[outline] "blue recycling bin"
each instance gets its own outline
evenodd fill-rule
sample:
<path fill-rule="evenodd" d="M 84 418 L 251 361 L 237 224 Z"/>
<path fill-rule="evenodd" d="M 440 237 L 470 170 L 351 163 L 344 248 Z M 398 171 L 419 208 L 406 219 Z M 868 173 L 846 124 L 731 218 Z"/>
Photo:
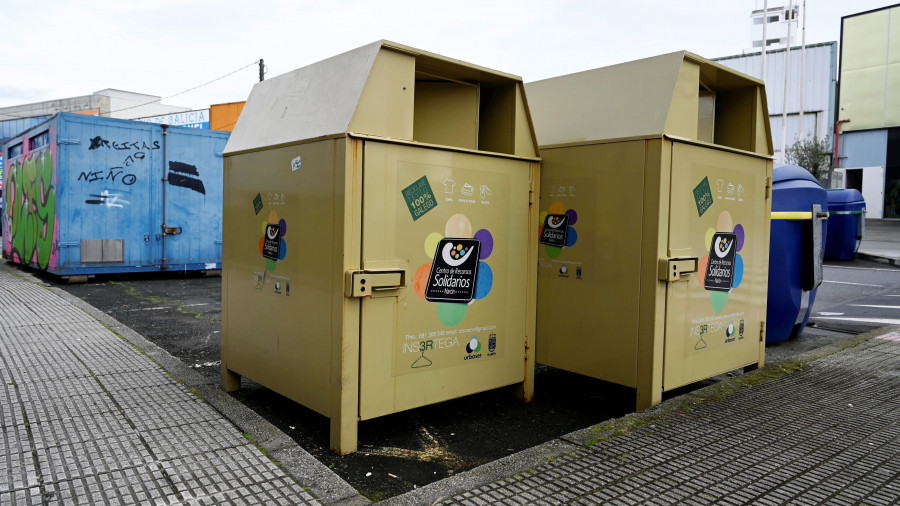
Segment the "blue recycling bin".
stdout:
<path fill-rule="evenodd" d="M 865 202 L 860 192 L 855 189 L 833 189 L 827 190 L 827 196 L 829 216 L 829 231 L 825 248 L 825 259 L 849 260 L 854 258 L 864 234 L 865 220 Z"/>
<path fill-rule="evenodd" d="M 782 165 L 774 168 L 772 195 L 772 216 L 770 234 L 770 245 L 766 339 L 766 344 L 784 341 L 801 333 L 811 313 L 817 288 L 822 280 L 825 237 L 827 230 L 827 222 L 824 218 L 828 203 L 826 193 L 817 180 L 804 168 L 794 165 Z"/>

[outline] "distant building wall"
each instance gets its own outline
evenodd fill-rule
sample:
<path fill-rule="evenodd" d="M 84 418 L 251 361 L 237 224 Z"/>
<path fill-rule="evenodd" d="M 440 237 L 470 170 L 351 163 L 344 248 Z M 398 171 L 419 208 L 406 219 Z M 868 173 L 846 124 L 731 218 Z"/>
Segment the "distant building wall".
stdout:
<path fill-rule="evenodd" d="M 843 131 L 900 126 L 900 53 L 897 49 L 900 45 L 900 4 L 891 7 L 843 17 L 841 25 L 840 118 L 851 120 L 841 126 Z"/>
<path fill-rule="evenodd" d="M 0 121 L 26 118 L 40 116 L 48 116 L 61 112 L 68 112 L 126 119 L 132 119 L 188 111 L 192 108 L 164 104 L 160 103 L 161 98 L 157 96 L 112 89 L 105 89 L 89 95 L 67 98 L 0 108 Z"/>
<path fill-rule="evenodd" d="M 113 89 L 107 89 L 94 93 L 109 97 L 109 113 L 100 115 L 123 119 L 134 119 L 190 111 L 192 108 L 162 104 L 159 96 L 150 95 Z"/>
<path fill-rule="evenodd" d="M 247 101 L 220 104 L 215 104 L 210 106 L 210 129 L 224 131 L 232 132 L 237 121 Z"/>
<path fill-rule="evenodd" d="M 788 51 L 784 49 L 772 50 L 766 52 L 766 93 L 776 160 L 782 161 L 782 113 L 787 110 L 787 146 L 794 144 L 797 140 L 811 136 L 831 142 L 831 135 L 835 119 L 834 106 L 836 89 L 837 47 L 836 41 L 806 45 L 803 99 L 803 126 L 800 125 L 800 91 L 802 52 L 800 47 L 792 47 L 789 54 L 789 69 L 785 67 Z M 762 68 L 762 54 L 756 53 L 717 58 L 715 62 L 760 79 Z M 788 99 L 785 107 L 784 92 L 786 72 L 788 77 Z"/>
<path fill-rule="evenodd" d="M 856 167 L 885 166 L 888 140 L 888 129 L 883 129 L 842 133 L 840 139 L 840 147 L 839 156 L 843 159 L 842 167 Z"/>
<path fill-rule="evenodd" d="M 210 109 L 199 110 L 173 113 L 145 118 L 137 118 L 138 121 L 148 122 L 160 124 L 166 124 L 170 126 L 179 126 L 191 128 L 206 129 L 210 129 Z"/>
<path fill-rule="evenodd" d="M 840 81 L 837 120 L 842 120 L 836 167 L 847 168 L 874 166 L 884 166 L 884 218 L 900 218 L 900 49 L 900 4 L 841 17 Z"/>

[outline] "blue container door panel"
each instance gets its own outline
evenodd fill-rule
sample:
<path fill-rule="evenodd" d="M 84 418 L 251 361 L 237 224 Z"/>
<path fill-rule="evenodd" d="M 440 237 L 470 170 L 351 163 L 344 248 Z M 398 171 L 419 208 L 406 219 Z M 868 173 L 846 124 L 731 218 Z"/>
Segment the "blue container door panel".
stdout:
<path fill-rule="evenodd" d="M 221 258 L 223 178 L 223 151 L 229 134 L 213 135 L 209 132 L 176 127 L 170 128 L 167 140 L 167 159 L 165 165 L 167 183 L 165 200 L 166 226 L 174 233 L 165 237 L 166 266 L 173 269 L 221 269 Z"/>
<path fill-rule="evenodd" d="M 157 258 L 159 223 L 154 217 L 162 175 L 154 174 L 162 164 L 162 146 L 159 126 L 87 117 L 80 118 L 67 115 L 62 118 L 64 124 L 60 144 L 61 160 L 59 173 L 60 219 L 60 274 L 72 274 L 80 272 L 120 272 L 138 268 L 146 269 Z"/>

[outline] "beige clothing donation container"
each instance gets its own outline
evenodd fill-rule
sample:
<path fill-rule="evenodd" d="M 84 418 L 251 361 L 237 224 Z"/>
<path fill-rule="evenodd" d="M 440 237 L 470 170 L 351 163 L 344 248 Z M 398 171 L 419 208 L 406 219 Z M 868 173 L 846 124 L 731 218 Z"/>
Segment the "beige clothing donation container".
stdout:
<path fill-rule="evenodd" d="M 763 82 L 687 52 L 679 52 L 531 83 L 526 86 L 542 156 L 536 350 L 537 362 L 635 388 L 638 410 L 659 403 L 663 392 L 735 369 L 763 365 L 772 167 L 772 143 Z"/>
<path fill-rule="evenodd" d="M 532 388 L 538 224 L 534 192 L 539 170 L 538 150 L 520 78 L 386 41 L 380 41 L 256 84 L 225 149 L 222 364 L 223 386 L 229 392 L 238 388 L 243 375 L 331 419 L 331 448 L 341 454 L 357 449 L 357 422 L 498 387 L 520 384 L 529 400 Z"/>

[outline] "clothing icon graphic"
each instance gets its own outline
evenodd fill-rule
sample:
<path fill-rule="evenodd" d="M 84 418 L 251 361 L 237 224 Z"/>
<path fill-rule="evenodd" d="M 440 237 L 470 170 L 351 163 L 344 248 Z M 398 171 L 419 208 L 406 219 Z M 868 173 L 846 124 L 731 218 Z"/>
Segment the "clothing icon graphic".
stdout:
<path fill-rule="evenodd" d="M 471 196 L 473 195 L 475 190 L 473 186 L 468 183 L 465 183 L 461 190 L 461 193 L 466 196 Z"/>
<path fill-rule="evenodd" d="M 410 368 L 422 368 L 427 367 L 433 364 L 433 362 L 425 356 L 425 350 L 423 350 L 420 357 L 419 357 L 411 364 Z"/>
<path fill-rule="evenodd" d="M 447 178 L 442 181 L 443 186 L 444 184 L 445 193 L 450 194 L 452 194 L 454 190 L 456 183 L 453 179 Z"/>
<path fill-rule="evenodd" d="M 489 187 L 485 185 L 481 185 L 480 190 L 480 195 L 482 200 L 486 200 L 488 196 L 492 195 L 491 194 L 491 191 Z"/>

